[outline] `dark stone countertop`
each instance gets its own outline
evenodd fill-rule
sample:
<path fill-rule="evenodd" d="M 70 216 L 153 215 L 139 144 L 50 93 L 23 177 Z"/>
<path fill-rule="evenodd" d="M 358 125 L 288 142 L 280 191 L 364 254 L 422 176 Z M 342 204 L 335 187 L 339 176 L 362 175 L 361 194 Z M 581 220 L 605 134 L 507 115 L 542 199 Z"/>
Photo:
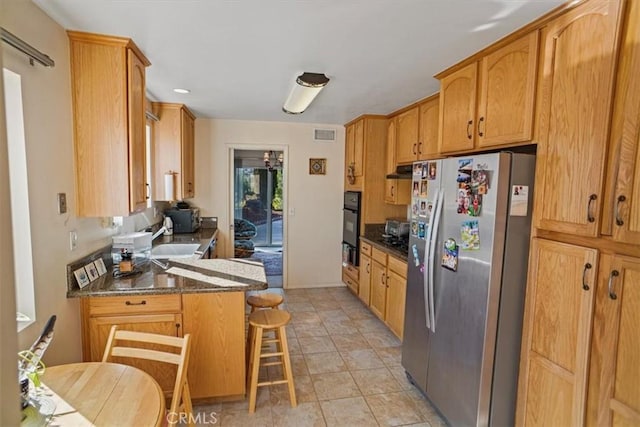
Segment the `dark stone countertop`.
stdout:
<path fill-rule="evenodd" d="M 365 224 L 365 231 L 361 239 L 374 246 L 398 258 L 406 261 L 408 258 L 408 252 L 404 251 L 397 246 L 393 246 L 385 242 L 382 236 L 384 233 L 384 224 Z"/>
<path fill-rule="evenodd" d="M 263 264 L 258 260 L 236 259 L 186 259 L 158 260 L 168 268 L 164 268 L 148 259 L 134 261 L 135 269 L 141 273 L 126 277 L 114 278 L 110 250 L 101 250 L 67 266 L 68 278 L 67 298 L 186 293 L 251 291 L 265 289 L 267 285 Z M 201 229 L 197 233 L 175 234 L 171 236 L 160 236 L 153 242 L 153 246 L 169 243 L 201 243 L 197 251 L 202 253 L 207 249 L 213 240 L 217 238 L 217 229 Z M 80 290 L 72 272 L 85 264 L 100 257 L 104 260 L 108 272 Z"/>

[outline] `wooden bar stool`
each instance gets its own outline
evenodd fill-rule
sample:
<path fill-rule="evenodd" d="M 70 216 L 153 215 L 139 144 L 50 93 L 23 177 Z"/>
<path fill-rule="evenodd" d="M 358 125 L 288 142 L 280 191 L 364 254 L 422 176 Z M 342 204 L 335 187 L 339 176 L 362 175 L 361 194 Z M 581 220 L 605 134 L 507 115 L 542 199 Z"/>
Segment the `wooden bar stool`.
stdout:
<path fill-rule="evenodd" d="M 289 312 L 282 310 L 258 310 L 249 315 L 249 334 L 251 338 L 248 377 L 249 401 L 249 413 L 255 413 L 257 387 L 287 383 L 288 387 L 291 406 L 296 408 L 297 404 L 285 328 L 291 318 Z M 261 366 L 273 366 L 282 364 L 284 377 L 280 380 L 258 382 L 259 370 Z M 274 338 L 263 339 L 263 332 L 272 330 L 276 333 Z M 261 359 L 280 357 L 280 361 L 267 361 L 261 364 Z M 263 348 L 263 344 L 270 344 L 275 342 L 276 346 L 275 352 L 269 347 Z"/>
<path fill-rule="evenodd" d="M 284 299 L 282 295 L 277 294 L 273 293 L 263 293 L 261 294 L 252 295 L 247 298 L 247 302 L 251 307 L 251 313 L 255 312 L 258 309 L 278 309 L 278 306 L 282 303 Z"/>
<path fill-rule="evenodd" d="M 257 309 L 277 309 L 284 299 L 282 295 L 271 293 L 262 293 L 258 294 L 252 295 L 247 298 L 247 304 L 252 307 L 250 313 L 254 313 Z M 246 355 L 246 366 L 248 370 L 250 353 L 252 338 L 252 330 L 250 326 L 247 332 Z M 273 332 L 277 335 L 276 331 Z"/>

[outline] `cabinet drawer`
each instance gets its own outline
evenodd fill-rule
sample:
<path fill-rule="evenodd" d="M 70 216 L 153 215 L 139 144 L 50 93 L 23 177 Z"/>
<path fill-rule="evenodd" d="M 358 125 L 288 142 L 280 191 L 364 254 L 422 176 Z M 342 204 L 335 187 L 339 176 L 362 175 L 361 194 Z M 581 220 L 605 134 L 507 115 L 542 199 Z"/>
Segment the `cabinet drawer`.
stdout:
<path fill-rule="evenodd" d="M 345 268 L 343 265 L 343 274 L 346 274 L 353 278 L 356 282 L 359 280 L 359 268 L 350 264 L 348 264 Z"/>
<path fill-rule="evenodd" d="M 360 245 L 360 250 L 362 255 L 365 255 L 371 257 L 372 253 L 372 247 L 370 244 L 363 242 L 361 242 Z"/>
<path fill-rule="evenodd" d="M 357 296 L 359 290 L 358 285 L 358 281 L 354 279 L 347 274 L 346 273 L 344 269 L 343 268 L 342 279 L 343 283 L 345 283 Z"/>
<path fill-rule="evenodd" d="M 399 275 L 406 279 L 407 275 L 407 262 L 399 259 L 389 255 L 387 266 L 389 270 L 393 271 Z"/>
<path fill-rule="evenodd" d="M 133 313 L 138 314 L 142 313 L 175 312 L 181 311 L 181 296 L 178 294 L 170 295 L 140 295 L 90 298 L 89 303 L 89 311 L 91 316 L 96 316 L 112 314 L 128 314 Z"/>
<path fill-rule="evenodd" d="M 373 259 L 381 264 L 386 266 L 387 262 L 387 253 L 374 247 L 372 249 L 372 257 Z"/>

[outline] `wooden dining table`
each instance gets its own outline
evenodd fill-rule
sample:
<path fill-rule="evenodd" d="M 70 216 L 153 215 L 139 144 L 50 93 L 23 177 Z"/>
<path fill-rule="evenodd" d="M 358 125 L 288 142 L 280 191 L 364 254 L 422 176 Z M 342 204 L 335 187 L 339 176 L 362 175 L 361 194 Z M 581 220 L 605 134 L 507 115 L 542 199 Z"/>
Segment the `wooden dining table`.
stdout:
<path fill-rule="evenodd" d="M 165 398 L 159 385 L 149 374 L 136 368 L 120 364 L 96 362 L 87 362 L 48 367 L 42 378 L 44 389 L 42 394 L 54 402 L 55 406 L 52 422 L 56 425 L 64 426 L 68 425 L 79 426 L 91 425 L 100 426 L 160 426 L 164 420 L 165 408 Z"/>

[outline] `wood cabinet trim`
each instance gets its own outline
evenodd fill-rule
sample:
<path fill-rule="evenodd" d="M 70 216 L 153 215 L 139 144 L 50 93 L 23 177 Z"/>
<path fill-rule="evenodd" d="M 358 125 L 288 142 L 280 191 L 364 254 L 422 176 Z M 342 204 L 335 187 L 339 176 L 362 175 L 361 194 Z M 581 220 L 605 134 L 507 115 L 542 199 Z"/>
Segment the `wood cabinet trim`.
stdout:
<path fill-rule="evenodd" d="M 93 44 L 99 44 L 113 46 L 119 46 L 133 50 L 143 63 L 146 66 L 150 66 L 151 63 L 134 42 L 130 38 L 108 35 L 94 33 L 90 33 L 70 30 L 67 30 L 68 37 L 73 40 L 87 42 Z"/>

